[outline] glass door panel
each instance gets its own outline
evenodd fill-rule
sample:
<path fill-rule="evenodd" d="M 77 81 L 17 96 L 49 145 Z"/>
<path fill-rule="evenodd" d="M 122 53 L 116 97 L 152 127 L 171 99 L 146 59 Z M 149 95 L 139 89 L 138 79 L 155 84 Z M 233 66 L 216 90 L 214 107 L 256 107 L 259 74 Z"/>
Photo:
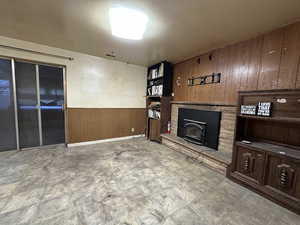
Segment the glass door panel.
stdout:
<path fill-rule="evenodd" d="M 36 65 L 34 64 L 22 62 L 16 62 L 15 65 L 16 87 L 17 97 L 18 112 L 18 116 L 19 138 L 20 148 L 35 147 L 40 145 L 39 120 L 39 105 L 37 99 L 38 90 L 37 89 L 36 69 Z"/>
<path fill-rule="evenodd" d="M 39 73 L 40 95 L 41 117 L 42 125 L 42 129 L 43 145 L 47 145 L 65 143 L 65 129 L 64 106 L 64 81 L 63 68 L 41 65 L 39 65 Z"/>
<path fill-rule="evenodd" d="M 12 69 L 11 60 L 4 59 L 0 59 L 0 151 L 5 150 L 17 149 L 16 130 L 15 118 L 14 99 L 13 88 Z"/>

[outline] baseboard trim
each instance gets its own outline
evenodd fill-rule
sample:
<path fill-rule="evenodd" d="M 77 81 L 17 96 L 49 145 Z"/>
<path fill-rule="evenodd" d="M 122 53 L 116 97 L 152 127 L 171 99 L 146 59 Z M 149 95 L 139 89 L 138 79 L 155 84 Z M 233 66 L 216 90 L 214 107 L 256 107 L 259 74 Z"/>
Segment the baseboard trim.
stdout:
<path fill-rule="evenodd" d="M 137 135 L 122 137 L 106 139 L 93 141 L 83 142 L 68 144 L 67 143 L 67 147 L 71 147 L 80 146 L 96 144 L 108 142 L 111 142 L 125 140 L 135 138 L 142 137 L 146 136 L 143 134 L 141 135 Z"/>

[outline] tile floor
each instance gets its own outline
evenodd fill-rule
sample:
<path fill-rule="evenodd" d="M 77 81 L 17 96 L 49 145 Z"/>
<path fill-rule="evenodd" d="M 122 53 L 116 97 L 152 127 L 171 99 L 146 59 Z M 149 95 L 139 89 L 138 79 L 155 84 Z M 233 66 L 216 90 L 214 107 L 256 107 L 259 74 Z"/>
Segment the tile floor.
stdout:
<path fill-rule="evenodd" d="M 293 213 L 228 180 L 223 176 L 186 157 L 159 144 L 146 141 L 143 137 L 130 140 L 69 148 L 60 147 L 54 148 L 30 150 L 18 152 L 14 151 L 0 153 L 0 225 L 7 225 L 151 225 L 161 224 L 169 225 L 300 225 L 300 217 Z"/>

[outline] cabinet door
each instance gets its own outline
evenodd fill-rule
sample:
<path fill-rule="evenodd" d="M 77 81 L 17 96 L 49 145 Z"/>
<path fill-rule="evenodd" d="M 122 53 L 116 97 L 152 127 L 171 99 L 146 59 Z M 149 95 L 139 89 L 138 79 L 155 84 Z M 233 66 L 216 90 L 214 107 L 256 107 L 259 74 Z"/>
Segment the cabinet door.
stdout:
<path fill-rule="evenodd" d="M 264 153 L 256 151 L 241 147 L 237 147 L 237 152 L 238 156 L 237 163 L 237 168 L 236 168 L 238 172 L 243 174 L 247 176 L 253 180 L 258 183 L 262 182 L 263 171 L 264 159 Z"/>
<path fill-rule="evenodd" d="M 279 157 L 273 156 L 269 156 L 268 155 L 266 184 L 280 191 L 292 196 L 296 197 L 300 199 L 299 181 L 300 183 L 299 172 L 300 164 L 298 164 L 294 162 L 292 162 L 287 159 L 283 159 Z"/>
<path fill-rule="evenodd" d="M 264 37 L 262 55 L 262 60 L 261 69 L 259 77 L 258 88 L 260 90 L 265 90 L 276 89 L 278 85 L 278 77 L 279 69 L 281 54 L 282 44 L 284 32 L 283 28 L 274 31 L 265 35 Z"/>
<path fill-rule="evenodd" d="M 160 143 L 160 120 L 150 119 L 150 128 L 149 139 L 153 141 L 159 141 Z"/>
<path fill-rule="evenodd" d="M 298 69 L 298 65 L 300 53 L 300 23 L 296 23 L 296 24 L 289 25 L 289 26 L 285 28 L 283 44 L 281 60 L 280 67 L 278 82 L 278 88 L 283 89 L 290 89 L 295 88 L 296 84 L 297 75 Z"/>

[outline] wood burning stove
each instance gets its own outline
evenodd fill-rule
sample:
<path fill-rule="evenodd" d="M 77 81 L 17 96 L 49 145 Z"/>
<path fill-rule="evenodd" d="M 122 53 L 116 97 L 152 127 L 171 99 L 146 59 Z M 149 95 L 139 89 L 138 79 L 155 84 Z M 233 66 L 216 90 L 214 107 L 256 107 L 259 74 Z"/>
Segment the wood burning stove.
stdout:
<path fill-rule="evenodd" d="M 207 123 L 193 120 L 188 119 L 184 119 L 184 139 L 195 144 L 204 145 L 205 145 L 206 139 L 206 131 Z"/>
<path fill-rule="evenodd" d="M 179 108 L 178 115 L 178 126 L 177 135 L 182 138 L 192 143 L 205 146 L 210 148 L 216 150 L 218 149 L 219 137 L 220 124 L 221 116 L 221 112 L 213 111 L 200 110 L 184 108 Z"/>

